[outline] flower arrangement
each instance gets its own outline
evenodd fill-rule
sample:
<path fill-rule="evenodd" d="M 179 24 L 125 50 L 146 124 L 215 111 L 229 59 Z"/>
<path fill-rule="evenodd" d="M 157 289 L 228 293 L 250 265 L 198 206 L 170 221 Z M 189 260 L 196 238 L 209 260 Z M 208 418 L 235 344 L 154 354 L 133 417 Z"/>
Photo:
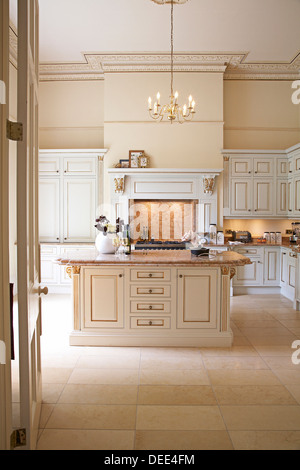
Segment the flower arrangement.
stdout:
<path fill-rule="evenodd" d="M 95 225 L 95 226 L 99 232 L 102 232 L 104 236 L 107 236 L 109 234 L 117 233 L 116 232 L 116 226 L 115 226 L 109 223 L 111 222 L 106 218 L 106 216 L 101 215 L 96 221 L 97 225 Z"/>

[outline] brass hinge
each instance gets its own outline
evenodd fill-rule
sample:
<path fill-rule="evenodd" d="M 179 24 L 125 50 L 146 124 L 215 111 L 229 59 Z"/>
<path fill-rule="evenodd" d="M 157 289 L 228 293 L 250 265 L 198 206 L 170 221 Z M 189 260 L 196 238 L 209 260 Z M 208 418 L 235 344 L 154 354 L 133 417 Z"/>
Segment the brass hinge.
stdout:
<path fill-rule="evenodd" d="M 22 123 L 14 122 L 7 120 L 7 124 L 6 135 L 9 140 L 16 141 L 23 141 L 23 125 Z"/>
<path fill-rule="evenodd" d="M 16 429 L 18 430 L 14 430 L 10 438 L 10 444 L 11 450 L 13 450 L 18 447 L 22 447 L 26 446 L 26 429 Z"/>

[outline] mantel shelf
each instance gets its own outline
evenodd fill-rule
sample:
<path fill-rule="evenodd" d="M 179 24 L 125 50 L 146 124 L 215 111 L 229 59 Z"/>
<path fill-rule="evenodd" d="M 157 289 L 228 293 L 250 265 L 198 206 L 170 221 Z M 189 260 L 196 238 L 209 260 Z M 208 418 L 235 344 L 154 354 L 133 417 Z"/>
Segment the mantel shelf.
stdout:
<path fill-rule="evenodd" d="M 182 169 L 172 168 L 109 168 L 108 173 L 121 175 L 127 176 L 125 175 L 140 174 L 138 175 L 145 174 L 149 175 L 154 174 L 171 174 L 196 176 L 197 175 L 212 175 L 219 176 L 223 171 L 223 169 L 196 169 L 186 168 Z"/>

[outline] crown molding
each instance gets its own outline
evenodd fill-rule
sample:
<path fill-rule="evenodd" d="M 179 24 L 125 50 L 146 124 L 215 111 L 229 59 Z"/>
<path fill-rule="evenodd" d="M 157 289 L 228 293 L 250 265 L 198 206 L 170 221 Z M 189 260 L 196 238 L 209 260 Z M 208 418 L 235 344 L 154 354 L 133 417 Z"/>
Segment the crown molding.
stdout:
<path fill-rule="evenodd" d="M 40 81 L 63 81 L 104 80 L 107 73 L 133 73 L 170 72 L 170 53 L 90 53 L 82 53 L 83 61 L 76 63 L 71 62 L 57 63 L 40 63 Z M 222 73 L 225 80 L 300 80 L 300 51 L 291 62 L 270 63 L 266 62 L 251 63 L 246 61 L 249 54 L 244 52 L 236 53 L 225 53 L 219 52 L 197 53 L 183 52 L 174 54 L 174 72 L 182 72 L 191 73 L 195 72 Z M 10 23 L 10 62 L 17 69 L 18 39 L 14 25 Z"/>
<path fill-rule="evenodd" d="M 86 53 L 82 55 L 84 59 L 81 63 L 40 63 L 40 81 L 91 80 L 104 80 L 106 73 L 131 73 L 170 72 L 170 53 L 108 53 L 104 54 Z M 289 63 L 282 62 L 278 63 L 255 63 L 245 62 L 249 53 L 175 53 L 174 58 L 174 72 L 192 72 L 223 73 L 225 80 L 295 80 L 300 79 L 300 53 Z"/>

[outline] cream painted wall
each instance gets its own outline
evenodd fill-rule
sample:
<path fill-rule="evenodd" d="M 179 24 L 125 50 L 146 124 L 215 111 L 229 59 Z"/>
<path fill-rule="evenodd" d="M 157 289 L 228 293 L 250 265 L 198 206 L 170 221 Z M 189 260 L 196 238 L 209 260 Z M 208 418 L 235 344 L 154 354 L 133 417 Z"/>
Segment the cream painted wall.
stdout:
<path fill-rule="evenodd" d="M 225 122 L 224 135 L 224 140 L 225 148 L 230 149 L 286 149 L 296 144 L 300 141 L 300 132 L 299 111 L 296 106 L 292 103 L 292 94 L 291 81 L 228 80 L 224 82 L 224 118 Z"/>
<path fill-rule="evenodd" d="M 104 142 L 104 80 L 98 80 L 96 81 L 80 81 L 44 82 L 40 83 L 40 148 L 46 149 L 83 148 L 103 148 Z"/>

